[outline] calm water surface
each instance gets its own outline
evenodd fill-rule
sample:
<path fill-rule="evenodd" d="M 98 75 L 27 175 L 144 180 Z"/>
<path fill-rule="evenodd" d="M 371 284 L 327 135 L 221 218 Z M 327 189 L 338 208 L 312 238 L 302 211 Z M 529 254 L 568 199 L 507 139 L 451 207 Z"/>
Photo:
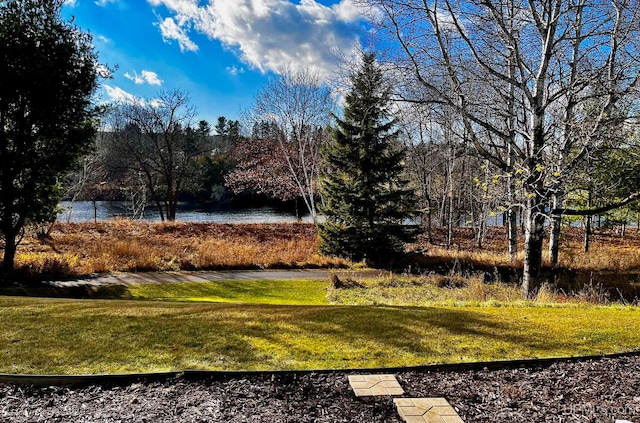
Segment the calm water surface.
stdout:
<path fill-rule="evenodd" d="M 270 207 L 246 208 L 241 209 L 204 207 L 196 204 L 179 204 L 175 221 L 190 222 L 215 223 L 273 223 L 294 222 L 298 220 L 294 213 Z M 94 221 L 94 212 L 98 221 L 102 221 L 122 217 L 132 217 L 128 203 L 116 201 L 102 201 L 96 202 L 96 211 L 92 202 L 88 201 L 78 202 L 61 202 L 60 205 L 64 211 L 58 215 L 58 221 L 65 222 L 79 222 Z M 142 220 L 155 222 L 160 220 L 159 214 L 155 208 L 147 207 Z M 312 221 L 308 215 L 301 219 L 306 222 Z"/>

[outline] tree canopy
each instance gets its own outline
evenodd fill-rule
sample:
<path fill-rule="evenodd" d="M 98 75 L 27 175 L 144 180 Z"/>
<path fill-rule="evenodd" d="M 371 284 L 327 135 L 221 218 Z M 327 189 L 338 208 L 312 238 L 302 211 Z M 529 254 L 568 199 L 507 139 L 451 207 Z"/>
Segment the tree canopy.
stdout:
<path fill-rule="evenodd" d="M 93 48 L 91 35 L 62 19 L 60 13 L 64 0 L 0 0 L 0 164 L 0 233 L 4 242 L 3 271 L 13 271 L 16 247 L 26 224 L 55 219 L 55 210 L 59 197 L 58 182 L 77 162 L 80 157 L 90 149 L 96 133 L 98 110 L 91 102 L 102 71 Z"/>

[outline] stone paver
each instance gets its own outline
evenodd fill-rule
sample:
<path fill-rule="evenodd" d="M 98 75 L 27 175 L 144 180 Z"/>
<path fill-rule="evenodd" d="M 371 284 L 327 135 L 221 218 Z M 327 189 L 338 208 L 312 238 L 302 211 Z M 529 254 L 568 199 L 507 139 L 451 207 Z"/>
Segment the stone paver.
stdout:
<path fill-rule="evenodd" d="M 399 414 L 404 421 L 408 423 L 464 423 L 450 404 L 443 398 L 396 398 L 394 400 Z"/>
<path fill-rule="evenodd" d="M 405 393 L 393 374 L 389 375 L 348 375 L 349 383 L 354 392 L 357 397 L 381 395 L 401 395 Z"/>

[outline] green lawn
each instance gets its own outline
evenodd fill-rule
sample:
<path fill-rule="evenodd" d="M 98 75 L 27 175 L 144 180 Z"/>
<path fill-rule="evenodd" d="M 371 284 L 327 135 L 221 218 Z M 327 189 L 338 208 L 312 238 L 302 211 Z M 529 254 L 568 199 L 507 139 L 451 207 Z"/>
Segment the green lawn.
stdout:
<path fill-rule="evenodd" d="M 458 307 L 448 306 L 414 307 L 313 305 L 292 305 L 121 300 L 84 300 L 0 297 L 0 373 L 77 374 L 123 372 L 144 372 L 195 369 L 249 370 L 351 368 L 406 366 L 441 363 L 598 354 L 637 350 L 640 346 L 640 309 L 631 307 L 507 307 Z M 188 293 L 183 298 L 199 297 Z M 233 294 L 234 301 L 243 296 Z M 318 293 L 307 296 L 318 299 Z"/>
<path fill-rule="evenodd" d="M 132 285 L 127 286 L 125 293 L 119 296 L 133 299 L 208 302 L 233 302 L 259 304 L 314 305 L 326 304 L 328 282 L 324 281 L 288 280 L 270 281 L 229 281 L 207 282 L 168 283 L 162 284 L 156 283 Z"/>

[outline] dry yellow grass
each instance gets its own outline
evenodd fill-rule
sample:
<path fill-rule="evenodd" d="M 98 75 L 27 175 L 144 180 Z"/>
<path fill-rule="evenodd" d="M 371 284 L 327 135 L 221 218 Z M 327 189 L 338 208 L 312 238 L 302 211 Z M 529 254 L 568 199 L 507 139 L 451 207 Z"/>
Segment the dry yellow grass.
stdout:
<path fill-rule="evenodd" d="M 588 253 L 583 253 L 583 230 L 579 228 L 563 228 L 561 239 L 559 255 L 559 267 L 580 271 L 596 271 L 631 272 L 640 270 L 640 231 L 636 229 L 627 229 L 625 236 L 620 236 L 615 230 L 597 229 L 591 238 L 591 247 Z M 443 230 L 433 230 L 429 242 L 425 237 L 414 247 L 426 251 L 426 264 L 433 264 L 443 262 L 452 263 L 456 261 L 487 267 L 515 266 L 521 269 L 523 261 L 523 238 L 519 240 L 519 254 L 515 263 L 511 263 L 508 256 L 505 229 L 501 227 L 490 227 L 482 249 L 474 246 L 473 234 L 470 228 L 456 228 L 454 232 L 454 243 L 448 250 L 444 245 L 445 235 Z M 548 267 L 549 263 L 547 250 L 548 245 L 546 241 L 544 245 L 543 261 Z"/>
<path fill-rule="evenodd" d="M 121 219 L 98 223 L 56 223 L 49 240 L 41 241 L 32 236 L 27 236 L 18 251 L 16 265 L 31 274 L 85 274 L 118 271 L 147 271 L 223 269 L 343 267 L 353 265 L 345 260 L 327 257 L 319 254 L 317 229 L 311 224 L 299 223 L 283 224 L 151 223 Z M 482 249 L 474 247 L 472 232 L 467 228 L 456 228 L 453 248 L 444 248 L 444 232 L 436 230 L 432 231 L 430 242 L 424 237 L 410 249 L 425 252 L 406 264 L 425 270 L 433 269 L 462 270 L 487 270 L 522 266 L 522 251 L 515 263 L 509 262 L 504 228 L 492 227 L 488 232 Z M 590 253 L 582 253 L 582 230 L 575 228 L 565 228 L 563 232 L 559 266 L 578 271 L 634 272 L 640 269 L 640 233 L 636 230 L 628 230 L 624 239 L 612 231 L 599 230 L 593 235 Z"/>
<path fill-rule="evenodd" d="M 453 249 L 446 249 L 445 247 L 437 245 L 431 245 L 428 249 L 428 256 L 442 261 L 454 263 L 456 261 L 468 263 L 481 263 L 486 266 L 506 266 L 511 265 L 507 251 L 496 251 L 473 248 L 468 250 L 459 248 Z M 523 254 L 520 252 L 517 264 L 521 264 Z"/>
<path fill-rule="evenodd" d="M 625 239 L 621 239 L 613 234 L 603 234 L 598 237 L 599 241 L 592 243 L 589 253 L 584 253 L 581 245 L 574 243 L 570 243 L 561 249 L 559 260 L 561 266 L 572 269 L 580 270 L 599 271 L 633 271 L 640 268 L 640 243 L 635 236 Z"/>
<path fill-rule="evenodd" d="M 350 265 L 347 261 L 323 256 L 318 253 L 318 241 L 315 226 L 308 224 L 251 224 L 151 223 L 127 220 L 115 220 L 101 223 L 56 223 L 50 239 L 43 242 L 29 236 L 19 248 L 16 261 L 17 267 L 35 274 L 51 273 L 58 274 L 85 274 L 118 271 L 151 271 L 217 269 L 344 267 Z"/>

